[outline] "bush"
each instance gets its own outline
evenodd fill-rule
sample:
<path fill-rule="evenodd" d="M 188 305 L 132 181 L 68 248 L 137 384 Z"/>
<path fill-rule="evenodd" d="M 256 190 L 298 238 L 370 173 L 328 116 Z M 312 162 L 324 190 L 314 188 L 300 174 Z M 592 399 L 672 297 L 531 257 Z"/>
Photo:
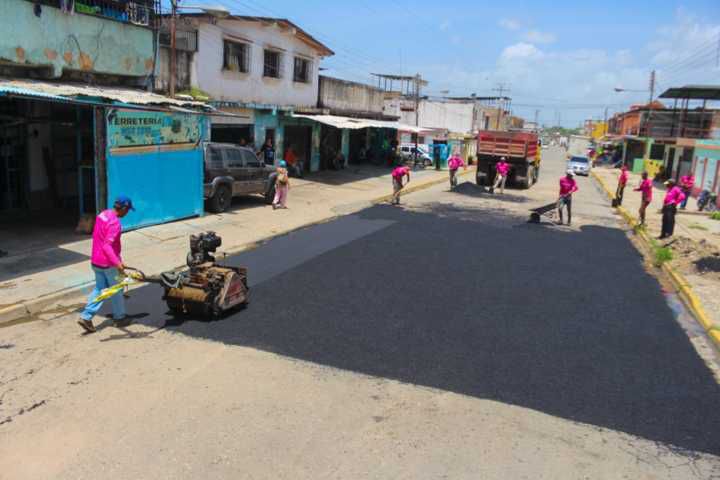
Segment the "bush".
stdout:
<path fill-rule="evenodd" d="M 656 247 L 655 252 L 655 265 L 659 267 L 664 263 L 672 260 L 673 256 L 672 250 L 668 247 Z"/>
<path fill-rule="evenodd" d="M 713 220 L 720 220 L 720 212 L 713 212 L 710 217 Z"/>

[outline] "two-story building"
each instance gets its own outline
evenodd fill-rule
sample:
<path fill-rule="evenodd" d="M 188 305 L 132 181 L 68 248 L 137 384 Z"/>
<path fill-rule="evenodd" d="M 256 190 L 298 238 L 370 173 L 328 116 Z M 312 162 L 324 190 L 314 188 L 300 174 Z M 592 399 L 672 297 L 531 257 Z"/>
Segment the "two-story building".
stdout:
<path fill-rule="evenodd" d="M 320 128 L 315 122 L 293 117 L 294 112 L 317 113 L 320 61 L 333 54 L 332 50 L 287 19 L 231 15 L 221 18 L 200 14 L 180 14 L 176 22 L 180 48 L 176 48 L 176 80 L 179 92 L 208 97 L 212 105 L 233 116 L 216 117 L 212 119 L 212 140 L 239 143 L 243 140 L 259 148 L 268 139 L 273 141 L 279 158 L 287 145 L 292 144 L 295 151 L 312 171 L 320 168 Z M 160 74 L 155 85 L 162 90 L 167 90 L 169 83 L 169 18 L 164 17 L 161 31 Z"/>
<path fill-rule="evenodd" d="M 201 141 L 207 138 L 207 117 L 204 113 L 177 107 L 201 107 L 193 102 L 175 100 L 151 93 L 156 61 L 156 32 L 157 2 L 153 0 L 4 0 L 0 25 L 0 132 L 0 221 L 20 220 L 19 225 L 51 223 L 65 229 L 111 205 L 117 195 L 124 194 L 132 197 L 138 210 L 122 221 L 126 229 L 203 214 Z"/>

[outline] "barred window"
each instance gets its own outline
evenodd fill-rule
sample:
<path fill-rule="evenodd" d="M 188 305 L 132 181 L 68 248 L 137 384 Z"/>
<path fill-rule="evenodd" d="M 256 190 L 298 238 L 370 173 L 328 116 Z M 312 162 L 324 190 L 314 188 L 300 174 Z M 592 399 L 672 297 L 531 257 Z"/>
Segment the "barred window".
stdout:
<path fill-rule="evenodd" d="M 227 41 L 224 41 L 224 56 L 223 69 L 236 72 L 249 73 L 249 45 L 242 43 Z"/>
<path fill-rule="evenodd" d="M 293 78 L 294 82 L 309 83 L 310 81 L 310 61 L 306 59 L 299 57 L 294 57 L 294 76 Z"/>
<path fill-rule="evenodd" d="M 273 50 L 264 50 L 264 71 L 263 76 L 273 78 L 281 78 L 281 53 Z"/>

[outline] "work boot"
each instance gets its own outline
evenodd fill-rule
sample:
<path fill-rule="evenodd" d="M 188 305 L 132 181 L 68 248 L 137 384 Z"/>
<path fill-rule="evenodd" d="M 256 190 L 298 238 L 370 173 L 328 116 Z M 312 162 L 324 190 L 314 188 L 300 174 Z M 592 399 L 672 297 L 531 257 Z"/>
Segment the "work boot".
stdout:
<path fill-rule="evenodd" d="M 93 324 L 91 320 L 81 319 L 76 322 L 84 329 L 86 333 L 92 333 L 96 332 L 96 329 Z"/>

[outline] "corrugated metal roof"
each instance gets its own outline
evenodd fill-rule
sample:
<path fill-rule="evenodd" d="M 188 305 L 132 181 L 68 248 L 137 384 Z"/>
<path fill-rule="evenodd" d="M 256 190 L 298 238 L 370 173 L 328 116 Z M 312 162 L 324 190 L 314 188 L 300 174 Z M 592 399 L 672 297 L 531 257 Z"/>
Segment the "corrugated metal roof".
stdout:
<path fill-rule="evenodd" d="M 434 131 L 431 129 L 402 124 L 397 122 L 368 119 L 363 119 L 332 115 L 309 115 L 293 114 L 293 117 L 312 120 L 341 129 L 359 129 L 371 127 L 396 129 L 402 131 L 417 133 L 421 133 Z"/>
<path fill-rule="evenodd" d="M 714 85 L 689 85 L 682 87 L 670 88 L 661 94 L 659 98 L 680 99 L 713 100 L 720 100 L 720 86 Z"/>
<path fill-rule="evenodd" d="M 204 103 L 192 101 L 180 100 L 140 90 L 120 88 L 95 87 L 65 83 L 54 83 L 30 80 L 6 79 L 0 78 L 0 95 L 11 95 L 59 101 L 65 101 L 89 99 L 103 99 L 130 104 L 143 105 L 170 105 L 192 107 L 206 107 Z"/>

